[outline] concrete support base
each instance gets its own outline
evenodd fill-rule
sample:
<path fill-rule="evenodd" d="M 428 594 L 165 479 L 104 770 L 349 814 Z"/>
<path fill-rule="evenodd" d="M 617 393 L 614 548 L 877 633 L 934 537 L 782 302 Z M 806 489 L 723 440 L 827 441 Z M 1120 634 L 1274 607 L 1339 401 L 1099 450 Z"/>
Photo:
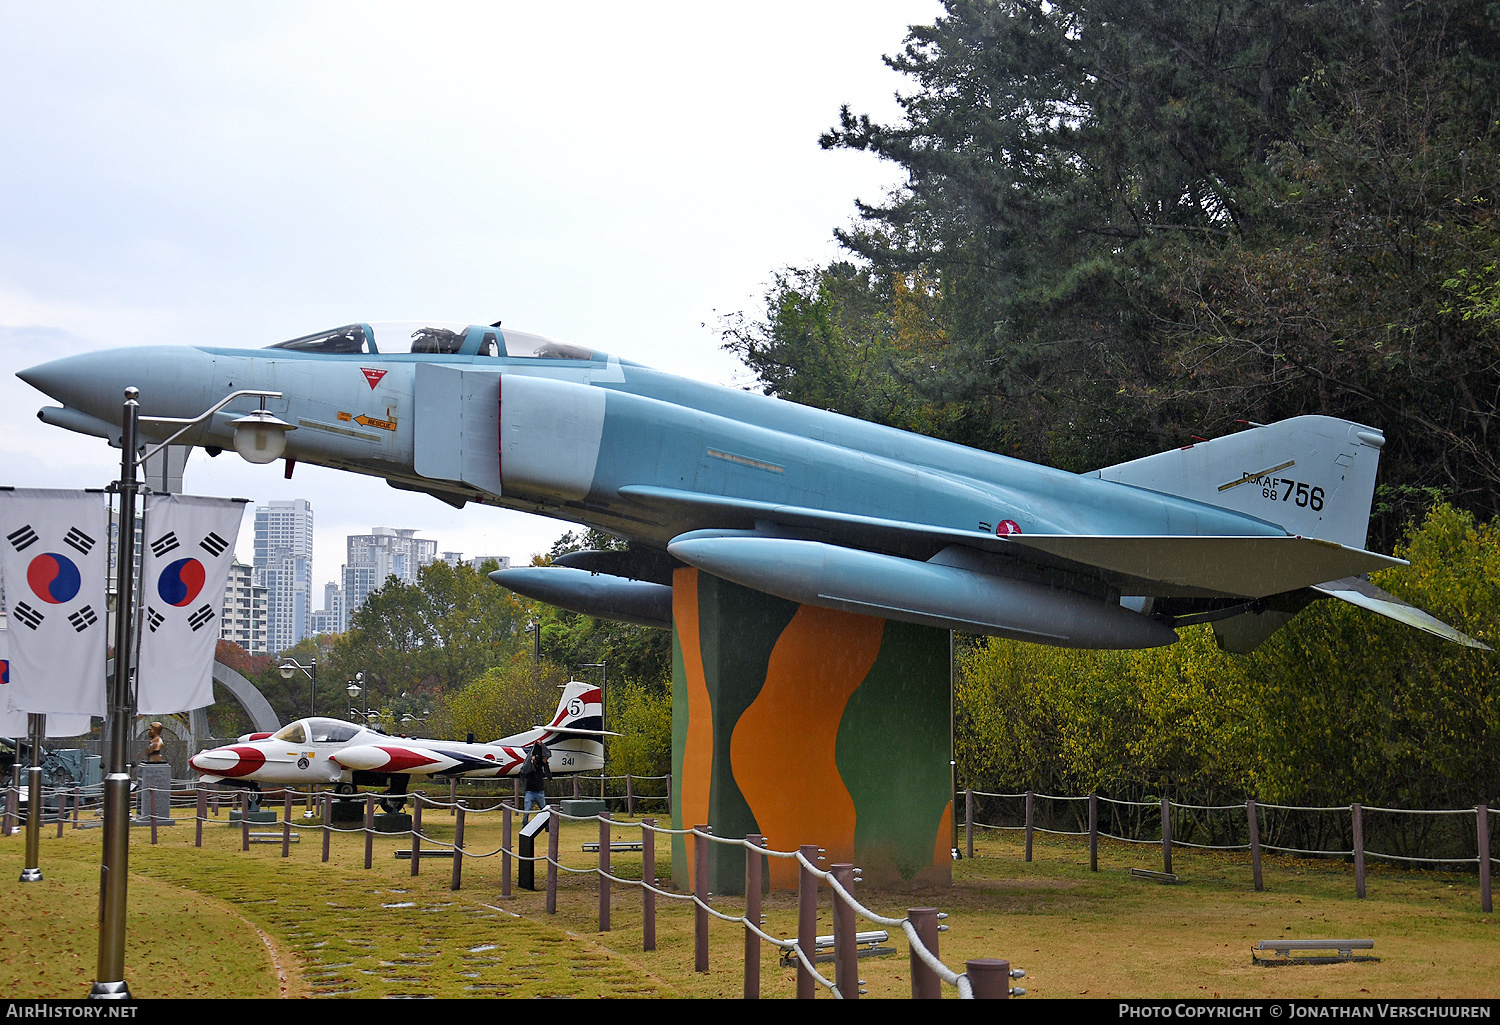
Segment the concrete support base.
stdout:
<path fill-rule="evenodd" d="M 687 568 L 674 573 L 673 825 L 679 829 L 707 822 L 717 835 L 737 838 L 759 831 L 771 848 L 783 851 L 814 843 L 825 850 L 823 866 L 850 861 L 863 869 L 866 886 L 915 880 L 945 885 L 951 881 L 950 677 L 948 631 L 790 603 Z M 745 885 L 743 849 L 714 844 L 710 851 L 708 889 L 717 893 L 740 893 Z M 673 883 L 690 888 L 692 860 L 688 838 L 673 836 Z M 769 858 L 764 876 L 772 888 L 796 888 L 797 866 L 789 859 Z"/>

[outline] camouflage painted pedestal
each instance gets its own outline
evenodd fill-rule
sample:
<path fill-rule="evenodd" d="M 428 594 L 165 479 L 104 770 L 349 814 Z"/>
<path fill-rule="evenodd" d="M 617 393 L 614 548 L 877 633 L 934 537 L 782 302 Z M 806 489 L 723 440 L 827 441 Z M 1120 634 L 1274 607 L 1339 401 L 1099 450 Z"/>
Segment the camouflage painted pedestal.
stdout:
<path fill-rule="evenodd" d="M 946 884 L 951 880 L 950 705 L 948 631 L 795 604 L 687 568 L 674 574 L 673 827 L 707 823 L 721 836 L 738 838 L 759 831 L 772 849 L 786 851 L 811 843 L 825 849 L 823 866 L 850 861 L 864 870 L 864 883 L 877 886 L 907 880 Z M 744 891 L 744 850 L 715 844 L 710 851 L 708 889 L 719 894 Z M 765 868 L 770 887 L 796 888 L 798 867 L 791 859 L 771 858 Z M 673 837 L 673 883 L 690 887 L 692 862 L 686 837 Z"/>

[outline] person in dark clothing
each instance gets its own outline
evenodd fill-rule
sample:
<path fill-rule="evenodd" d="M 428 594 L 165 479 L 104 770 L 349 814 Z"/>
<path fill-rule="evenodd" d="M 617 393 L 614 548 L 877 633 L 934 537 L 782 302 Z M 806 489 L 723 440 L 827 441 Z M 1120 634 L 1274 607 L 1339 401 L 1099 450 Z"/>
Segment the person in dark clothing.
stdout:
<path fill-rule="evenodd" d="M 537 742 L 529 752 L 521 773 L 524 794 L 523 811 L 546 808 L 545 780 L 551 778 L 552 774 L 550 768 L 550 750 L 542 742 Z"/>

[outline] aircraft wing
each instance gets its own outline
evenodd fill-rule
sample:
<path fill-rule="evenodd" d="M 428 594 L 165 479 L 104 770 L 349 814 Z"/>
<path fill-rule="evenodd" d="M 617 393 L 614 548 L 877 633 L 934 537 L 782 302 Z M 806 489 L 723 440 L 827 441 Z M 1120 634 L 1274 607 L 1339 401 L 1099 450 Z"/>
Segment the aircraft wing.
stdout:
<path fill-rule="evenodd" d="M 1099 581 L 1125 595 L 1261 598 L 1407 563 L 1401 560 L 1321 540 L 1287 535 L 1232 536 L 996 535 L 980 532 L 655 487 L 627 486 L 619 490 L 637 502 L 689 515 L 690 520 L 723 528 L 750 530 L 765 522 L 809 532 L 814 539 L 926 561 L 953 544 L 996 556 L 991 572 L 1004 573 L 1007 564 L 1047 576 L 1073 576 Z"/>

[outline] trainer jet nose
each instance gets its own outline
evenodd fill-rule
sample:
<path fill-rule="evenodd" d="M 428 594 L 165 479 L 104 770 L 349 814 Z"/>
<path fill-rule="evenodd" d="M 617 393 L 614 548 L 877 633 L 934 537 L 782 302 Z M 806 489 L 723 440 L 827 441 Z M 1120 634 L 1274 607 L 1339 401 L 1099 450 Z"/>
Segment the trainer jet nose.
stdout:
<path fill-rule="evenodd" d="M 190 765 L 200 773 L 228 777 L 242 776 L 254 771 L 266 762 L 264 754 L 256 748 L 247 746 L 236 746 L 201 751 L 190 759 Z"/>

